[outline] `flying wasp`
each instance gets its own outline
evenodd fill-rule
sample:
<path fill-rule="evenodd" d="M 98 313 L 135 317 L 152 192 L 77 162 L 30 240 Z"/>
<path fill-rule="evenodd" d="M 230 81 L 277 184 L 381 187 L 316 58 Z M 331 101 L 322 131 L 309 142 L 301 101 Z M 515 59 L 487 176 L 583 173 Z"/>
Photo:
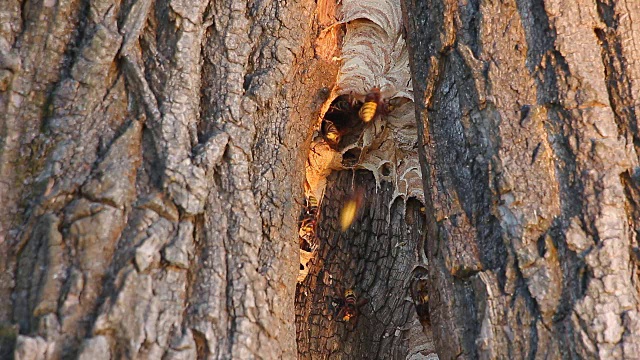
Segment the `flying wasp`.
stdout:
<path fill-rule="evenodd" d="M 364 190 L 361 188 L 357 188 L 350 197 L 344 204 L 340 212 L 339 220 L 340 218 L 341 231 L 344 232 L 350 227 L 356 218 L 360 209 L 364 202 Z"/>
<path fill-rule="evenodd" d="M 358 300 L 355 293 L 353 289 L 347 289 L 344 293 L 344 297 L 340 298 L 333 298 L 332 302 L 331 304 L 334 310 L 334 315 L 336 319 L 340 319 L 345 322 L 349 322 L 352 318 L 355 321 L 359 312 L 359 309 L 369 301 L 365 299 Z"/>
<path fill-rule="evenodd" d="M 376 115 L 385 111 L 386 106 L 382 100 L 382 96 L 379 88 L 375 87 L 370 90 L 370 91 L 365 97 L 364 103 L 360 109 L 358 113 L 359 117 L 364 123 L 368 123 L 375 118 Z"/>

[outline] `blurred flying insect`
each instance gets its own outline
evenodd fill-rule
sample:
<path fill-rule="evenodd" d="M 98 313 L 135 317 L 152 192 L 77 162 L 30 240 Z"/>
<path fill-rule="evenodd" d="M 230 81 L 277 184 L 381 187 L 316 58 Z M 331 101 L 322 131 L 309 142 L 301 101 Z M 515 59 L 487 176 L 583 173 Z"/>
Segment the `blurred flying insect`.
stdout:
<path fill-rule="evenodd" d="M 358 300 L 354 290 L 353 289 L 349 289 L 344 292 L 344 297 L 340 298 L 333 298 L 332 302 L 331 304 L 334 310 L 334 316 L 336 319 L 340 319 L 345 322 L 348 322 L 353 319 L 355 323 L 355 321 L 359 312 L 359 309 L 369 301 L 365 299 Z"/>
<path fill-rule="evenodd" d="M 341 229 L 343 232 L 348 229 L 355 218 L 357 211 L 357 203 L 353 200 L 348 200 L 343 207 L 341 213 L 340 217 Z"/>
<path fill-rule="evenodd" d="M 364 103 L 359 111 L 359 117 L 364 123 L 368 123 L 374 119 L 376 115 L 384 111 L 386 107 L 382 100 L 382 96 L 379 88 L 375 87 L 365 96 Z"/>
<path fill-rule="evenodd" d="M 349 228 L 355 219 L 357 215 L 359 210 L 363 203 L 364 195 L 362 189 L 356 189 L 351 198 L 347 200 L 341 210 L 340 215 L 340 219 L 341 231 L 344 232 Z"/>

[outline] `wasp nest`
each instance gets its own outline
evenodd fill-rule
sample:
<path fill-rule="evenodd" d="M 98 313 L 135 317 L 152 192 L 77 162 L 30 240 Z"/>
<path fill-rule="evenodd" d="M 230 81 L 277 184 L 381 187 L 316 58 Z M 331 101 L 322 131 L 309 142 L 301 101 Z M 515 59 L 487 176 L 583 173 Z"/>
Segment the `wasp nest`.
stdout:
<path fill-rule="evenodd" d="M 341 66 L 336 86 L 326 105 L 311 147 L 307 164 L 305 190 L 307 198 L 319 199 L 321 203 L 328 175 L 334 170 L 353 169 L 365 169 L 372 172 L 378 186 L 383 181 L 393 183 L 395 191 L 389 207 L 398 196 L 406 200 L 412 196 L 424 203 L 424 197 L 417 148 L 417 132 L 407 49 L 402 33 L 402 21 L 400 5 L 397 1 L 374 0 L 365 1 L 343 0 L 340 10 L 340 24 L 345 24 L 346 30 L 342 46 Z M 298 280 L 302 281 L 306 277 L 307 265 L 315 245 L 301 241 L 301 272 Z M 305 232 L 307 238 L 316 239 Z"/>

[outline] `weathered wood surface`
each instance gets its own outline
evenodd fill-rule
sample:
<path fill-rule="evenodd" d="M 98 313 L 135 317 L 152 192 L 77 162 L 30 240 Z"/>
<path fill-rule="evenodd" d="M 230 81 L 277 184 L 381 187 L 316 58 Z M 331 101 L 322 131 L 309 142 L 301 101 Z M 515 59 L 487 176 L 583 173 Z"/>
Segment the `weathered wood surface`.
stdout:
<path fill-rule="evenodd" d="M 640 4 L 635 1 L 494 1 L 404 0 L 404 8 L 418 117 L 421 128 L 421 159 L 427 209 L 427 250 L 430 266 L 430 306 L 439 356 L 444 359 L 547 358 L 636 358 L 640 352 L 640 330 L 638 266 L 638 190 L 639 186 L 637 104 L 640 92 L 638 50 Z"/>
<path fill-rule="evenodd" d="M 314 1 L 274 2 L 215 1 L 7 1 L 0 8 L 0 115 L 2 119 L 0 277 L 0 318 L 3 355 L 14 351 L 17 358 L 186 358 L 295 358 L 296 351 L 293 303 L 298 260 L 296 219 L 299 208 L 292 195 L 301 196 L 305 159 L 311 129 L 327 94 L 319 90 L 333 85 L 337 67 L 315 57 L 313 48 L 319 28 L 314 19 Z"/>
<path fill-rule="evenodd" d="M 162 1 L 5 1 L 0 11 L 0 357 L 35 358 L 290 358 L 419 357 L 432 351 L 423 301 L 427 284 L 435 344 L 442 358 L 634 358 L 640 351 L 639 283 L 640 177 L 638 169 L 639 135 L 635 105 L 640 95 L 639 4 L 635 1 L 510 0 L 504 1 L 402 0 L 418 119 L 426 215 L 413 200 L 404 207 L 387 181 L 378 188 L 369 173 L 355 176 L 370 193 L 365 212 L 351 230 L 340 235 L 336 221 L 340 202 L 350 189 L 351 173 L 332 174 L 319 234 L 321 241 L 307 281 L 295 292 L 298 263 L 297 223 L 311 133 L 337 76 L 338 65 L 332 60 L 340 36 L 320 32 L 334 21 L 335 2 Z M 368 300 L 354 329 L 329 319 L 324 303 L 351 285 Z M 403 27 L 394 12 L 385 12 L 380 26 L 395 31 Z M 364 12 L 353 7 L 346 17 L 356 19 Z"/>

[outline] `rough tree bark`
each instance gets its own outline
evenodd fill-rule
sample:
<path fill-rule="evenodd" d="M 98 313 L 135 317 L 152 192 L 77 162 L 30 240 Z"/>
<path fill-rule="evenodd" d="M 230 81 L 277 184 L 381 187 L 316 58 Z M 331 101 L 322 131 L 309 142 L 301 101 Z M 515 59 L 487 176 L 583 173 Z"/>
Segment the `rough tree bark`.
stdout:
<path fill-rule="evenodd" d="M 337 22 L 335 1 L 268 2 L 220 1 L 15 1 L 8 0 L 0 9 L 0 112 L 2 116 L 0 251 L 0 356 L 20 359 L 197 358 L 295 358 L 297 351 L 293 304 L 295 281 L 298 271 L 298 217 L 307 157 L 316 120 L 336 80 L 338 31 L 319 32 Z M 365 356 L 374 352 L 385 358 L 433 351 L 418 320 L 407 285 L 423 281 L 424 270 L 413 270 L 424 258 L 418 250 L 423 223 L 417 202 L 393 199 L 412 193 L 409 184 L 417 158 L 400 166 L 384 164 L 383 176 L 393 178 L 396 167 L 407 176 L 402 192 L 363 173 L 357 176 L 367 187 L 367 214 L 347 234 L 337 235 L 336 215 L 350 186 L 351 173 L 333 177 L 322 214 L 326 215 L 318 235 L 336 240 L 321 243 L 323 274 L 335 273 L 337 285 L 356 287 L 369 302 L 358 329 L 344 346 L 346 356 Z M 388 68 L 397 96 L 410 96 L 404 42 L 392 55 L 405 67 Z M 315 348 L 305 340 L 322 338 L 324 329 L 315 328 L 308 338 L 298 336 L 302 356 L 342 354 L 328 348 Z M 301 304 L 299 318 L 327 324 L 324 302 Z M 401 12 L 394 11 L 377 31 L 396 43 Z M 312 288 L 314 296 L 337 296 L 330 280 L 326 285 Z M 362 19 L 365 15 L 352 6 L 351 20 Z M 409 148 L 416 142 L 415 129 L 408 138 Z M 354 251 L 353 244 L 365 246 L 366 252 Z"/>
<path fill-rule="evenodd" d="M 96 359 L 119 358 L 187 359 L 196 358 L 295 358 L 296 352 L 293 303 L 298 264 L 297 219 L 306 159 L 312 128 L 328 92 L 320 89 L 334 85 L 337 66 L 315 56 L 313 48 L 319 28 L 313 1 L 156 1 L 29 1 L 7 0 L 0 7 L 0 114 L 2 118 L 0 246 L 0 358 L 14 353 L 18 359 L 75 357 Z"/>
<path fill-rule="evenodd" d="M 354 177 L 368 195 L 355 224 L 344 234 L 338 228 L 338 211 L 352 188 L 353 172 L 344 170 L 330 175 L 319 221 L 318 244 L 305 281 L 296 288 L 298 269 L 298 224 L 307 157 L 320 111 L 335 83 L 339 67 L 333 60 L 339 35 L 320 32 L 336 21 L 334 2 L 206 1 L 5 0 L 0 9 L 0 356 L 19 358 L 306 358 L 423 358 L 433 351 L 428 320 L 434 324 L 434 339 L 440 358 L 631 358 L 639 353 L 638 238 L 640 223 L 639 136 L 635 106 L 639 95 L 639 5 L 633 1 L 504 1 L 402 0 L 414 84 L 426 210 L 408 194 L 399 199 L 397 186 L 360 169 Z M 334 321 L 327 304 L 349 287 L 368 301 L 354 324 Z M 394 41 L 400 21 L 381 11 L 386 22 L 368 18 Z M 362 24 L 369 8 L 394 1 L 371 1 L 345 16 Z"/>
<path fill-rule="evenodd" d="M 636 358 L 640 352 L 638 253 L 640 172 L 638 166 L 639 140 L 636 106 L 640 95 L 640 67 L 638 47 L 640 36 L 640 4 L 636 1 L 513 0 L 509 1 L 403 0 L 421 139 L 421 157 L 426 203 L 431 318 L 439 355 L 442 359 L 501 358 Z"/>

